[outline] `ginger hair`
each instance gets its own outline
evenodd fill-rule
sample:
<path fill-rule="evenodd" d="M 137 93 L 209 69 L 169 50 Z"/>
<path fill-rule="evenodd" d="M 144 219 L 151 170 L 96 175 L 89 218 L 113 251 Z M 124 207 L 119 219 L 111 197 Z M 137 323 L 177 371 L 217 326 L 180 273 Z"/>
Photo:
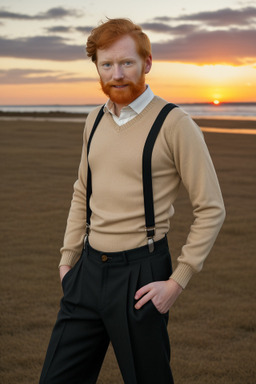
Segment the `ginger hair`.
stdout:
<path fill-rule="evenodd" d="M 134 24 L 130 19 L 110 19 L 106 22 L 101 23 L 98 27 L 94 28 L 88 38 L 86 46 L 87 55 L 96 65 L 97 61 L 97 49 L 105 49 L 109 47 L 119 39 L 124 36 L 127 35 L 131 36 L 134 40 L 136 44 L 138 54 L 144 59 L 151 55 L 151 46 L 150 41 L 147 35 L 143 32 L 141 26 Z"/>

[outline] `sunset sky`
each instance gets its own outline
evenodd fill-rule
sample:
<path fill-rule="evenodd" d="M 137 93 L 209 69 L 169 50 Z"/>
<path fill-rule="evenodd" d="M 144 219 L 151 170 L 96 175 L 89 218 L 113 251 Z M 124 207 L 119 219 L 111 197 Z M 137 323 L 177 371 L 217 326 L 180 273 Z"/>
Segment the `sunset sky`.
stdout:
<path fill-rule="evenodd" d="M 132 19 L 135 23 L 140 24 L 151 40 L 153 56 L 153 66 L 147 80 L 154 92 L 169 101 L 178 103 L 209 102 L 216 100 L 223 102 L 256 102 L 256 1 L 218 0 L 211 2 L 203 0 L 181 0 L 177 1 L 163 0 L 156 1 L 140 0 L 123 1 L 119 0 L 98 1 L 92 0 L 45 0 L 41 2 L 29 0 L 0 0 L 0 105 L 63 104 L 92 104 L 104 102 L 107 98 L 101 93 L 95 66 L 86 58 L 85 46 L 89 31 L 107 18 L 123 17 Z"/>

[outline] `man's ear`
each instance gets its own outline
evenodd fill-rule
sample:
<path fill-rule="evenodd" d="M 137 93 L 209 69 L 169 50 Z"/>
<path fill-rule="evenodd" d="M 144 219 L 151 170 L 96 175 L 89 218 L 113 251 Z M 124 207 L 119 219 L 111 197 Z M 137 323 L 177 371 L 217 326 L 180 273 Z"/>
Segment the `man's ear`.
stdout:
<path fill-rule="evenodd" d="M 146 74 L 150 72 L 152 65 L 152 55 L 150 55 L 146 58 L 145 62 L 145 66 L 144 73 Z"/>

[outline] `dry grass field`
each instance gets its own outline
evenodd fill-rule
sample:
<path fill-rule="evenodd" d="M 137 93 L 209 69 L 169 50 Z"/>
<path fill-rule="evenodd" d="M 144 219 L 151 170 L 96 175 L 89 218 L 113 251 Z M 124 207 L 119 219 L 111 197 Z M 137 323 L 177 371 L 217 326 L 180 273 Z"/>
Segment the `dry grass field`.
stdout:
<path fill-rule="evenodd" d="M 58 274 L 59 250 L 61 246 L 72 192 L 72 185 L 76 178 L 80 155 L 82 139 L 83 123 L 30 121 L 6 121 L 0 120 L 1 214 L 0 237 L 1 241 L 0 276 L 1 288 L 0 337 L 0 384 L 37 384 L 52 328 L 56 318 L 61 292 Z M 172 346 L 172 366 L 176 384 L 256 384 L 256 343 L 255 332 L 256 316 L 255 312 L 256 304 L 255 251 L 256 243 L 255 220 L 256 166 L 255 161 L 256 135 L 205 133 L 205 137 L 218 174 L 227 210 L 227 219 L 202 272 L 193 278 L 170 312 L 169 332 Z M 172 229 L 168 237 L 174 265 L 182 244 L 185 240 L 192 219 L 190 205 L 185 191 L 183 189 L 175 205 L 176 214 L 172 223 Z M 109 348 L 98 384 L 118 384 L 123 382 L 111 347 Z"/>

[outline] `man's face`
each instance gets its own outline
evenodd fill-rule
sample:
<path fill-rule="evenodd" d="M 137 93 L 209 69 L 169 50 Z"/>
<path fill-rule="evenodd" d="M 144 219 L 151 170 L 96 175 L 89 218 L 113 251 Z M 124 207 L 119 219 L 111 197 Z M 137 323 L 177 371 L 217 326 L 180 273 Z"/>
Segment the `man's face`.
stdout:
<path fill-rule="evenodd" d="M 100 77 L 100 81 L 103 92 L 120 108 L 131 103 L 134 100 L 146 90 L 145 81 L 145 73 L 149 72 L 151 68 L 152 62 L 151 56 L 144 61 L 137 52 L 135 41 L 130 36 L 126 35 L 115 42 L 109 48 L 97 50 L 97 69 Z"/>

